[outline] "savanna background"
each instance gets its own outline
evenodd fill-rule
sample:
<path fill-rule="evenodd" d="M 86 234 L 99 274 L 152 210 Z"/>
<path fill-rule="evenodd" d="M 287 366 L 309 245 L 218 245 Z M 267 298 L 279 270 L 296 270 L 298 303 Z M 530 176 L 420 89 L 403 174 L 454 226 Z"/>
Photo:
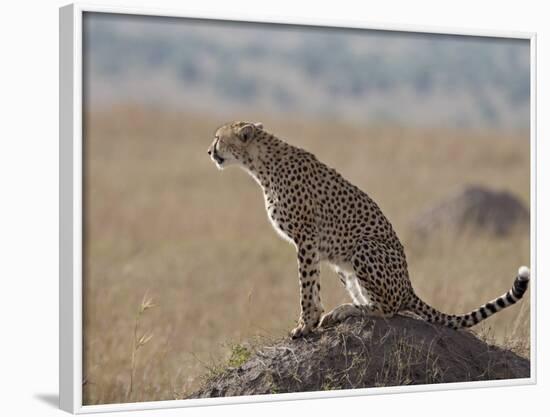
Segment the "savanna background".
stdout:
<path fill-rule="evenodd" d="M 204 375 L 234 355 L 248 341 L 285 336 L 300 313 L 295 249 L 277 237 L 267 220 L 260 188 L 243 172 L 234 168 L 219 172 L 205 153 L 217 126 L 231 119 L 262 121 L 267 130 L 312 152 L 374 198 L 392 223 L 406 248 L 413 285 L 423 300 L 448 313 L 465 313 L 509 289 L 518 266 L 530 263 L 529 228 L 518 228 L 506 235 L 446 229 L 419 240 L 412 226 L 419 214 L 469 184 L 511 192 L 528 208 L 530 199 L 529 128 L 529 43 L 520 40 L 284 26 L 86 13 L 84 21 L 84 159 L 85 163 L 84 246 L 84 404 L 181 399 L 198 387 Z M 530 304 L 529 297 L 472 329 L 480 336 L 529 357 Z M 335 274 L 327 267 L 322 269 L 322 298 L 326 311 L 349 299 Z"/>

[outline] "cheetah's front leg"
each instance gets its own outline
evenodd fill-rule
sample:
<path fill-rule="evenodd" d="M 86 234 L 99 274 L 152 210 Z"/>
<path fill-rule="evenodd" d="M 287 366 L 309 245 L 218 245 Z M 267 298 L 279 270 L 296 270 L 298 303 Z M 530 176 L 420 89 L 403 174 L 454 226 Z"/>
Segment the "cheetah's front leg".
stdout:
<path fill-rule="evenodd" d="M 295 338 L 303 336 L 311 332 L 311 330 L 317 326 L 324 310 L 321 304 L 320 295 L 320 282 L 319 253 L 315 245 L 311 242 L 306 242 L 298 246 L 298 257 L 301 301 L 301 312 L 297 327 L 291 331 L 291 337 Z"/>

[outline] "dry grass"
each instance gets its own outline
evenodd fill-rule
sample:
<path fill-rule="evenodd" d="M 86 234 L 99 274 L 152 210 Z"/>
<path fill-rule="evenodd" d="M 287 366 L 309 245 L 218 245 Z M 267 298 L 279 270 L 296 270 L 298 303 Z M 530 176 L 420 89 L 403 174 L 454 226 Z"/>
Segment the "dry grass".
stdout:
<path fill-rule="evenodd" d="M 132 351 L 130 371 L 130 382 L 127 397 L 127 401 L 131 401 L 134 390 L 134 383 L 137 360 L 138 351 L 149 342 L 153 337 L 152 333 L 142 333 L 140 337 L 138 332 L 139 328 L 140 320 L 145 312 L 155 306 L 152 299 L 147 297 L 147 292 L 144 296 L 136 314 L 134 327 Z"/>
<path fill-rule="evenodd" d="M 376 375 L 376 379 L 375 386 L 394 386 L 409 385 L 415 383 L 414 368 L 417 366 L 425 366 L 426 383 L 438 383 L 443 381 L 443 371 L 438 364 L 438 357 L 432 353 L 429 346 L 427 350 L 428 354 L 426 357 L 426 350 L 423 345 L 419 345 L 413 337 L 390 335 L 396 339 L 384 356 L 384 361 L 381 367 L 382 371 Z"/>
<path fill-rule="evenodd" d="M 219 172 L 205 154 L 215 128 L 224 121 L 200 116 L 123 108 L 86 115 L 85 146 L 85 298 L 84 403 L 89 404 L 125 402 L 133 374 L 132 402 L 180 398 L 199 384 L 204 365 L 231 357 L 228 339 L 238 343 L 257 335 L 282 336 L 293 326 L 299 307 L 295 249 L 277 238 L 266 218 L 261 192 L 252 179 L 237 168 Z M 466 312 L 509 289 L 519 264 L 529 264 L 529 235 L 524 231 L 501 241 L 488 236 L 442 236 L 421 245 L 410 233 L 410 222 L 422 210 L 464 184 L 477 183 L 510 190 L 529 204 L 529 152 L 527 132 L 510 135 L 456 131 L 416 130 L 379 126 L 364 128 L 318 121 L 272 121 L 262 118 L 266 128 L 293 143 L 305 147 L 372 196 L 393 223 L 406 248 L 414 287 L 424 300 L 449 313 Z M 529 340 L 529 296 L 523 302 L 487 320 L 475 330 L 500 343 L 513 344 L 524 352 Z M 154 332 L 154 338 L 140 348 L 132 366 L 136 308 L 147 290 L 158 306 L 139 317 L 139 327 Z M 348 299 L 330 268 L 323 268 L 322 298 L 326 310 Z"/>

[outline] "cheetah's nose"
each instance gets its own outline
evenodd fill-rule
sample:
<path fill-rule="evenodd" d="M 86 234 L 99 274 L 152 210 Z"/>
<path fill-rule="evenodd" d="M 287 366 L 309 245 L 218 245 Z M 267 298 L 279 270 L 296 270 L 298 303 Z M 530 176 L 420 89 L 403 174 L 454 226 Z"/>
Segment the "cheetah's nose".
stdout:
<path fill-rule="evenodd" d="M 211 155 L 212 153 L 211 149 L 208 149 L 207 151 L 208 155 Z"/>

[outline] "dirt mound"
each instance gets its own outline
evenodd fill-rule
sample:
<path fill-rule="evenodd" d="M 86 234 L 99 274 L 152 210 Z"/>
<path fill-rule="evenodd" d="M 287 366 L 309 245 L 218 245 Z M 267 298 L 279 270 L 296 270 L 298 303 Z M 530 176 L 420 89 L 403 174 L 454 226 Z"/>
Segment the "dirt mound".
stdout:
<path fill-rule="evenodd" d="M 413 224 L 414 230 L 421 236 L 426 236 L 437 230 L 445 228 L 452 228 L 453 232 L 469 229 L 482 230 L 496 236 L 506 236 L 518 226 L 529 226 L 529 211 L 517 197 L 506 191 L 496 191 L 477 185 L 467 187 L 419 215 Z"/>
<path fill-rule="evenodd" d="M 243 356 L 242 364 L 235 360 L 238 355 L 230 360 L 230 366 L 207 379 L 200 390 L 189 397 L 196 398 L 266 394 L 420 384 L 523 378 L 530 376 L 530 361 L 513 353 L 487 344 L 467 331 L 456 331 L 409 317 L 398 316 L 388 320 L 369 318 L 350 318 L 336 327 L 317 331 L 307 337 L 295 340 L 287 338 Z"/>

